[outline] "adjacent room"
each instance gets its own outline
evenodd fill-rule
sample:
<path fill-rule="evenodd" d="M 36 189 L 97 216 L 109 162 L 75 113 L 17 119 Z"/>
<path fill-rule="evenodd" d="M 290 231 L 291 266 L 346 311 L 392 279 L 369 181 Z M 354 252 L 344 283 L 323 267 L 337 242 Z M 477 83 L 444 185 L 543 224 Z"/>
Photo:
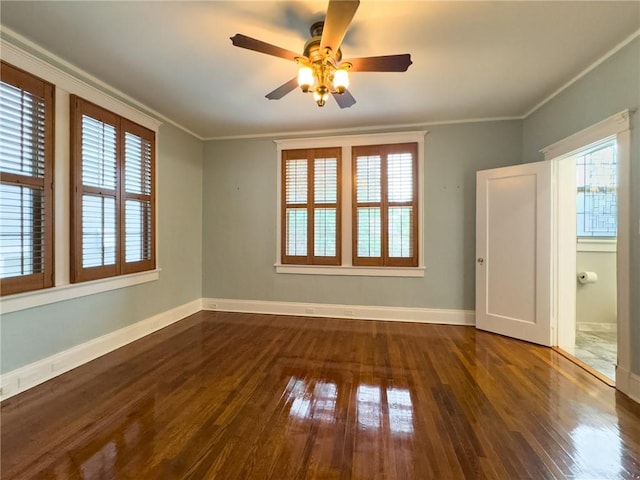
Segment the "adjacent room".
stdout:
<path fill-rule="evenodd" d="M 631 479 L 640 476 L 640 1 L 135 1 L 2 1 L 0 24 L 0 479 L 520 479 Z"/>

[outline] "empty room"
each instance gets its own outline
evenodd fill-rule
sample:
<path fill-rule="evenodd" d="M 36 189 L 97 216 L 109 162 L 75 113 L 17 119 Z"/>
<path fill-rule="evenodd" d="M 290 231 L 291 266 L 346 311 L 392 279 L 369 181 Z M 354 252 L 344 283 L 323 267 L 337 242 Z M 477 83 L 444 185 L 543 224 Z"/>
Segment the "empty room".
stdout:
<path fill-rule="evenodd" d="M 1 0 L 0 14 L 0 479 L 50 479 L 385 479 L 639 479 L 640 467 L 640 1 L 64 1 Z"/>

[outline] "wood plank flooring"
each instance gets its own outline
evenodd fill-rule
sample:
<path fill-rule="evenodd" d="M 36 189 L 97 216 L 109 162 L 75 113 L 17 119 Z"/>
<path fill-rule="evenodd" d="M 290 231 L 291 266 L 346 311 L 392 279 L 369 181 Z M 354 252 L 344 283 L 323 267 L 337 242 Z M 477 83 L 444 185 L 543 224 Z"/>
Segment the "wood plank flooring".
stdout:
<path fill-rule="evenodd" d="M 346 479 L 640 479 L 640 406 L 596 379 L 554 351 L 465 327 L 208 312 L 201 312 L 1 404 L 1 479 L 8 479 Z"/>

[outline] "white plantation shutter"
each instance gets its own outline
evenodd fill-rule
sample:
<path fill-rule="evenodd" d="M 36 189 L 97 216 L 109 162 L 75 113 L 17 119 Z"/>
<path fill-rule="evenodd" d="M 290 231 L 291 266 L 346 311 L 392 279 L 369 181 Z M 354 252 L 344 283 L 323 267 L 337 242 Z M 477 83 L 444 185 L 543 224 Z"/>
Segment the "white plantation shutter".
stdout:
<path fill-rule="evenodd" d="M 52 154 L 53 134 L 53 102 L 54 86 L 10 65 L 2 62 L 0 92 L 0 277 L 2 283 L 2 294 L 10 294 L 53 286 L 53 158 Z"/>
<path fill-rule="evenodd" d="M 417 143 L 390 145 L 364 146 L 353 147 L 354 197 L 354 237 L 353 258 L 354 265 L 365 266 L 417 266 L 417 223 L 416 219 L 417 205 Z"/>
<path fill-rule="evenodd" d="M 155 133 L 76 96 L 72 96 L 72 158 L 75 199 L 73 203 L 74 211 L 72 225 L 73 232 L 72 281 L 77 282 L 146 270 L 155 269 L 154 238 L 155 233 L 154 208 L 154 155 Z"/>
<path fill-rule="evenodd" d="M 282 238 L 282 263 L 299 264 L 340 264 L 340 208 L 339 204 L 340 194 L 339 181 L 340 149 L 329 148 L 327 149 L 291 150 L 282 152 L 282 200 L 283 225 Z"/>

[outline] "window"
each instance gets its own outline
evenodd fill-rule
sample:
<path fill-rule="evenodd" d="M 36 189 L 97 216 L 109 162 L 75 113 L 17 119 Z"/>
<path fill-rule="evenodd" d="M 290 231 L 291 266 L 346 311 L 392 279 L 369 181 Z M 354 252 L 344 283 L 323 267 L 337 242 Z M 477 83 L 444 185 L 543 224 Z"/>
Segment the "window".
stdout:
<path fill-rule="evenodd" d="M 424 153 L 425 131 L 398 132 L 276 140 L 278 156 L 278 180 L 276 273 L 326 275 L 424 277 L 422 202 L 424 198 Z"/>
<path fill-rule="evenodd" d="M 53 134 L 54 112 L 54 85 L 2 61 L 0 89 L 0 220 L 1 224 L 0 247 L 0 266 L 1 292 L 5 295 L 46 288 L 53 286 Z"/>
<path fill-rule="evenodd" d="M 577 214 L 576 221 L 578 237 L 617 237 L 617 176 L 616 143 L 614 139 L 594 148 L 590 151 L 581 154 L 576 158 L 577 188 Z"/>
<path fill-rule="evenodd" d="M 387 266 L 410 267 L 418 266 L 417 229 L 416 213 L 417 209 L 417 143 L 369 146 L 357 146 L 353 148 L 353 164 L 352 171 L 354 176 L 353 187 L 353 264 L 357 266 Z"/>
<path fill-rule="evenodd" d="M 341 261 L 340 234 L 341 215 L 340 208 L 340 188 L 341 148 L 321 148 L 323 149 L 287 150 L 282 152 L 282 227 L 282 264 L 339 265 Z"/>
<path fill-rule="evenodd" d="M 155 269 L 155 164 L 155 133 L 141 126 L 72 94 L 71 99 L 71 159 L 73 199 L 72 203 L 71 240 L 71 282 L 78 282 Z"/>

